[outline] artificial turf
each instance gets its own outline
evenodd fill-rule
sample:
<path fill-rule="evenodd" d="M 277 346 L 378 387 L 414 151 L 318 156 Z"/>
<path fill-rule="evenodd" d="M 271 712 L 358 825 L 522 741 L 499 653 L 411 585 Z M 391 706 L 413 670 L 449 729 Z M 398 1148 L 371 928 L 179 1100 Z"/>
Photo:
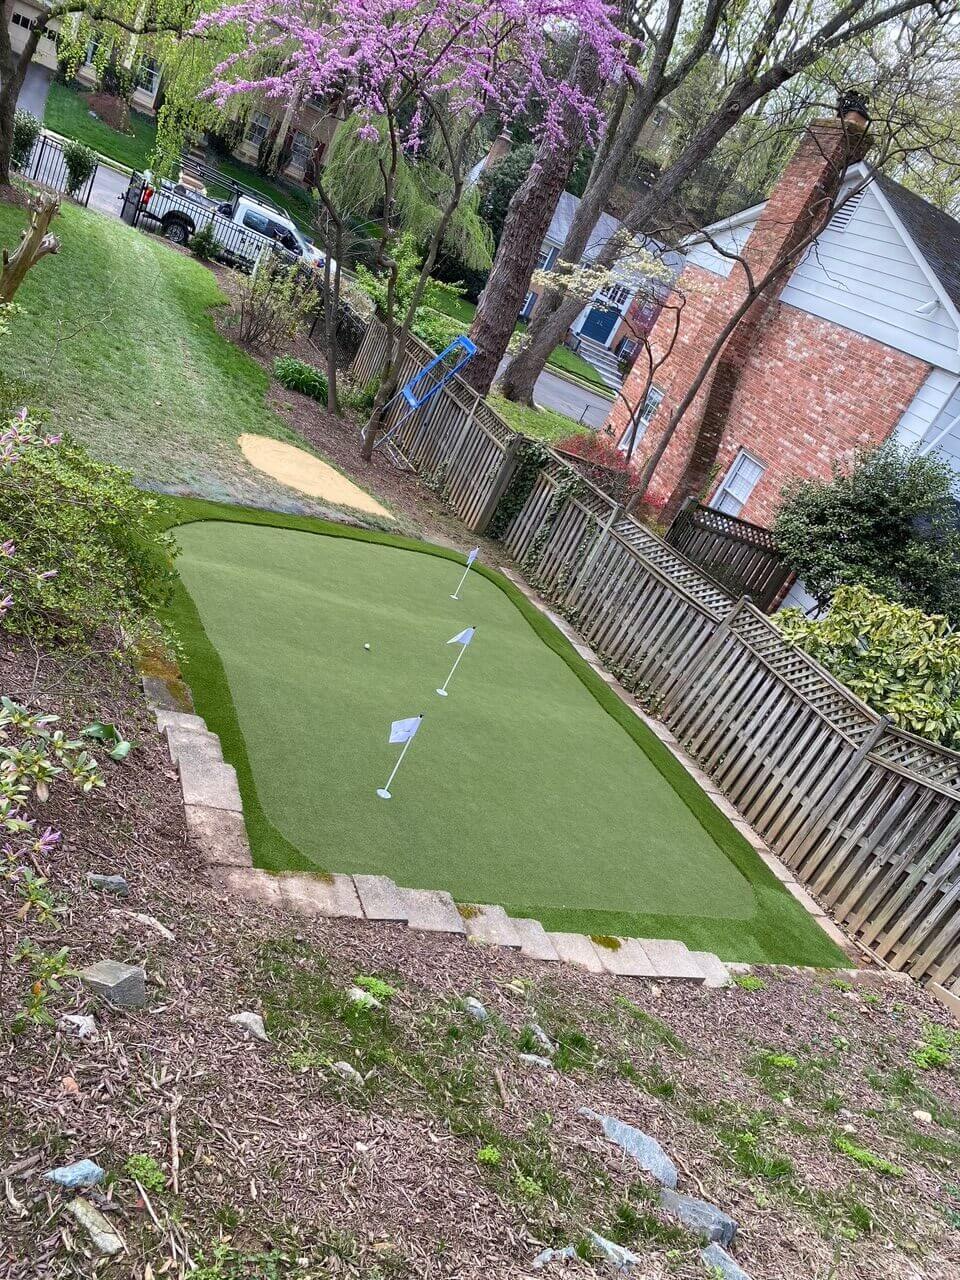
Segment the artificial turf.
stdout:
<path fill-rule="evenodd" d="M 447 551 L 391 536 L 303 519 L 188 502 L 176 505 L 179 541 L 181 582 L 173 614 L 185 648 L 184 671 L 199 711 L 222 739 L 225 755 L 237 768 L 255 861 L 266 868 L 381 873 L 408 887 L 445 888 L 460 902 L 500 903 L 512 914 L 539 918 L 548 928 L 608 935 L 673 937 L 733 960 L 841 964 L 843 957 L 658 741 L 508 580 L 486 570 L 471 575 L 459 603 L 449 598 L 460 572 Z M 423 712 L 426 716 L 386 802 L 376 796 L 398 753 L 386 740 L 390 720 Z M 478 628 L 443 701 L 435 693 L 457 652 L 445 642 L 468 624 Z"/>

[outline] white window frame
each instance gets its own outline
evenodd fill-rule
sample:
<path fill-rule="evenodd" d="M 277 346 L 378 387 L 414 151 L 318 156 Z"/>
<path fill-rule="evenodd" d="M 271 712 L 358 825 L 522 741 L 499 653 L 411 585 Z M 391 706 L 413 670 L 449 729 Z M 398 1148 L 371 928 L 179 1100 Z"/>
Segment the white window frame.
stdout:
<path fill-rule="evenodd" d="M 154 58 L 144 57 L 140 62 L 137 71 L 137 88 L 154 98 L 158 92 L 161 73 L 160 66 Z"/>
<path fill-rule="evenodd" d="M 26 14 L 21 11 L 14 9 L 12 14 L 11 21 L 12 25 L 18 26 L 29 32 L 32 24 L 32 19 Z"/>
<path fill-rule="evenodd" d="M 247 127 L 245 138 L 253 147 L 259 149 L 269 132 L 272 122 L 272 117 L 267 112 L 259 112 L 252 116 Z"/>
<path fill-rule="evenodd" d="M 740 519 L 740 513 L 749 501 L 757 484 L 762 478 L 767 468 L 759 459 L 745 448 L 741 448 L 736 455 L 723 480 L 709 503 L 711 509 Z M 747 477 L 745 486 L 742 479 L 743 475 Z"/>
<path fill-rule="evenodd" d="M 309 132 L 302 130 L 295 130 L 293 136 L 291 144 L 291 162 L 304 169 L 312 158 L 316 142 L 314 138 Z M 297 140 L 303 140 L 299 146 Z"/>
<path fill-rule="evenodd" d="M 650 423 L 657 409 L 664 399 L 665 391 L 653 384 L 648 389 L 643 406 L 635 422 L 631 422 L 626 428 L 621 437 L 617 447 L 621 452 L 626 453 L 628 449 L 632 434 L 634 447 L 644 438 Z"/>

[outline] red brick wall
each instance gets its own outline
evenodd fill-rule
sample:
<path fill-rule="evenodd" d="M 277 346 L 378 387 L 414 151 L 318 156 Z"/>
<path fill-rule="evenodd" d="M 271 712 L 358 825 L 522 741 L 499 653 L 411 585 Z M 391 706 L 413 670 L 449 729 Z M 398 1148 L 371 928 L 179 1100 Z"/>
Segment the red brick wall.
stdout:
<path fill-rule="evenodd" d="M 769 307 L 759 326 L 757 345 L 742 374 L 719 455 L 712 495 L 740 448 L 745 448 L 767 467 L 741 514 L 743 518 L 769 527 L 778 506 L 783 485 L 792 478 L 829 477 L 832 462 L 850 455 L 853 449 L 881 442 L 891 433 L 931 368 L 926 363 L 777 301 Z M 699 321 L 711 302 L 707 290 L 694 295 L 684 309 L 680 337 L 669 360 L 655 376 L 654 383 L 670 389 L 634 456 L 640 465 L 655 445 L 671 411 L 690 382 L 689 366 L 699 367 Z M 654 502 L 666 500 L 680 477 L 696 430 L 701 391 L 664 454 L 649 490 Z M 619 439 L 628 419 L 627 409 L 618 400 L 607 422 Z M 633 370 L 624 387 L 628 398 L 637 398 L 647 375 L 640 367 Z M 654 342 L 662 340 L 663 316 L 654 332 Z M 714 283 L 714 289 L 724 281 L 693 268 Z"/>

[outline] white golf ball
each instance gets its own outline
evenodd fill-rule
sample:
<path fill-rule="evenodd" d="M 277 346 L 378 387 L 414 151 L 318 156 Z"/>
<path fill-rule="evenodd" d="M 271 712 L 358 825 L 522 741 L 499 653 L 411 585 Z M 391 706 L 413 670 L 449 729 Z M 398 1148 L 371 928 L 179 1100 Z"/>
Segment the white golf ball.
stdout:
<path fill-rule="evenodd" d="M 365 650 L 370 650 L 372 646 L 368 643 L 364 643 L 364 646 L 363 646 Z"/>

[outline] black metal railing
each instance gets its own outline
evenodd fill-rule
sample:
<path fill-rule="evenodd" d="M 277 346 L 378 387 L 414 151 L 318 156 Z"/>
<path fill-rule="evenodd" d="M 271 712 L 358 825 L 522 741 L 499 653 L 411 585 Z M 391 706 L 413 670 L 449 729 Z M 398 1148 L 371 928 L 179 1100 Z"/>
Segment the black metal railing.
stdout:
<path fill-rule="evenodd" d="M 32 149 L 27 161 L 18 171 L 23 178 L 56 192 L 68 194 L 83 206 L 88 204 L 97 175 L 99 164 L 77 190 L 70 190 L 69 170 L 64 157 L 64 146 L 60 141 L 45 133 L 41 133 Z"/>
<path fill-rule="evenodd" d="M 779 601 L 793 574 L 780 555 L 772 531 L 692 501 L 680 511 L 666 535 L 666 541 L 734 596 L 748 595 L 757 607 L 768 613 Z"/>

